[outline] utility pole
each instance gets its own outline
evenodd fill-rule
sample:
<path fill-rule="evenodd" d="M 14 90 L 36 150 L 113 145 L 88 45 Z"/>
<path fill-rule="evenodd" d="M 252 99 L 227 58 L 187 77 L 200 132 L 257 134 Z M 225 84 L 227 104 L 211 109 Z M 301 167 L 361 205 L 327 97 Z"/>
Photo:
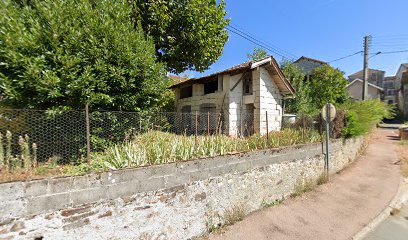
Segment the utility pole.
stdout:
<path fill-rule="evenodd" d="M 369 70 L 368 66 L 369 54 L 369 48 L 371 37 L 372 36 L 365 36 L 364 39 L 364 60 L 363 79 L 362 96 L 362 100 L 366 100 L 368 91 L 368 80 Z"/>

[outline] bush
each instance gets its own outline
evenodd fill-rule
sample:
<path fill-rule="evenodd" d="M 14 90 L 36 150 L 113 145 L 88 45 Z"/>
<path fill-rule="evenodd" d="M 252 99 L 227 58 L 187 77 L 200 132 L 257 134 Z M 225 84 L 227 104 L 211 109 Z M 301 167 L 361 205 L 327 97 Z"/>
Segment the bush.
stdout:
<path fill-rule="evenodd" d="M 378 99 L 373 100 L 359 101 L 357 102 L 349 102 L 341 106 L 340 108 L 346 111 L 346 117 L 345 126 L 343 129 L 343 135 L 347 138 L 362 135 L 367 133 L 374 127 L 384 119 L 392 118 L 395 114 L 395 108 L 393 105 L 389 105 L 383 102 Z"/>
<path fill-rule="evenodd" d="M 0 104 L 15 108 L 50 109 L 83 109 L 85 103 L 89 103 L 93 109 L 137 111 L 156 108 L 168 86 L 163 65 L 157 62 L 153 41 L 138 27 L 131 21 L 132 7 L 126 1 L 54 0 L 12 1 L 0 1 L 0 84 L 4 99 Z"/>

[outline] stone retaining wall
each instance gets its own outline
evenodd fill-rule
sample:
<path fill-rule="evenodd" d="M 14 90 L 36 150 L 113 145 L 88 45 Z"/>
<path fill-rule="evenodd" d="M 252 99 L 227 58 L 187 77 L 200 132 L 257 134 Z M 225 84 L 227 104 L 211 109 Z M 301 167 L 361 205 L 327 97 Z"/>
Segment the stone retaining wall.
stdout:
<path fill-rule="evenodd" d="M 0 184 L 0 238 L 45 239 L 186 239 L 204 234 L 210 227 L 220 225 L 225 221 L 224 212 L 239 206 L 248 213 L 272 202 L 277 199 L 287 198 L 293 192 L 296 182 L 303 179 L 316 179 L 322 174 L 324 167 L 324 149 L 320 143 L 232 155 L 135 169 L 129 169 L 90 175 Z M 331 143 L 331 173 L 339 171 L 353 161 L 364 144 L 363 138 L 344 140 Z"/>

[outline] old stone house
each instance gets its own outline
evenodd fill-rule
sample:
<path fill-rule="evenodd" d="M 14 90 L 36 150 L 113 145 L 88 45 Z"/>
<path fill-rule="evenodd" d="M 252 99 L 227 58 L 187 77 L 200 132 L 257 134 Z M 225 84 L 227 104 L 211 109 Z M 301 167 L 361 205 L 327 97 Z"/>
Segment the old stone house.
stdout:
<path fill-rule="evenodd" d="M 187 124 L 194 128 L 193 124 L 197 125 L 200 132 L 206 129 L 212 132 L 222 129 L 223 133 L 233 136 L 247 135 L 256 132 L 264 135 L 267 131 L 280 131 L 285 99 L 294 97 L 294 89 L 284 75 L 275 59 L 271 56 L 262 59 L 257 61 L 249 61 L 219 72 L 206 76 L 192 79 L 176 84 L 171 87 L 175 91 L 177 112 L 192 116 L 193 118 L 182 119 L 181 121 L 191 121 Z M 186 122 L 180 122 L 181 125 L 186 126 Z M 194 115 L 198 116 L 194 119 Z"/>

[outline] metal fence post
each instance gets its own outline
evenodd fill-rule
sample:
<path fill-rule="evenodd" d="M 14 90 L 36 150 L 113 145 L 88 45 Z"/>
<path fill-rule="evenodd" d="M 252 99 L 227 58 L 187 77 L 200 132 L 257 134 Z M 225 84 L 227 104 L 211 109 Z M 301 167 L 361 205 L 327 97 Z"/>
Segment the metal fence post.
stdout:
<path fill-rule="evenodd" d="M 216 134 L 219 135 L 220 134 L 221 124 L 221 115 L 222 115 L 221 111 L 220 111 L 217 122 L 216 130 Z"/>
<path fill-rule="evenodd" d="M 208 112 L 207 127 L 208 133 L 208 137 L 210 134 L 210 112 Z"/>
<path fill-rule="evenodd" d="M 196 110 L 195 115 L 195 143 L 197 143 L 198 128 L 198 113 Z"/>
<path fill-rule="evenodd" d="M 86 120 L 86 132 L 87 150 L 87 157 L 88 169 L 88 173 L 90 173 L 91 169 L 91 151 L 90 134 L 90 126 L 89 109 L 89 105 L 88 102 L 85 106 Z"/>
<path fill-rule="evenodd" d="M 243 127 L 242 112 L 242 107 L 241 105 L 240 114 L 240 137 L 243 137 Z"/>
<path fill-rule="evenodd" d="M 269 145 L 269 135 L 268 120 L 268 113 L 266 110 L 266 134 L 267 142 Z"/>

